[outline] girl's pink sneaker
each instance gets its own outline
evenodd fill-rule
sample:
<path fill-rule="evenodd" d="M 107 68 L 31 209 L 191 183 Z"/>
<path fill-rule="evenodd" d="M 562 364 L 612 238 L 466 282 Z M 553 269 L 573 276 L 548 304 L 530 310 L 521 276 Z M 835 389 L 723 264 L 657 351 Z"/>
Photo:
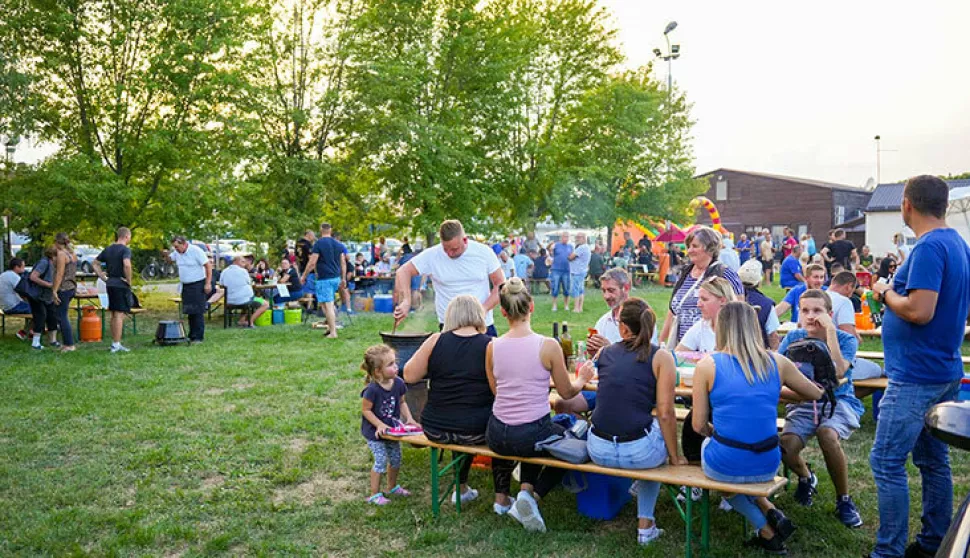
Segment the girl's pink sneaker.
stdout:
<path fill-rule="evenodd" d="M 390 503 L 390 500 L 386 498 L 383 494 L 379 492 L 373 495 L 367 499 L 367 502 L 376 505 L 382 506 Z"/>
<path fill-rule="evenodd" d="M 411 496 L 410 492 L 399 485 L 397 485 L 388 493 L 391 495 L 405 497 Z"/>

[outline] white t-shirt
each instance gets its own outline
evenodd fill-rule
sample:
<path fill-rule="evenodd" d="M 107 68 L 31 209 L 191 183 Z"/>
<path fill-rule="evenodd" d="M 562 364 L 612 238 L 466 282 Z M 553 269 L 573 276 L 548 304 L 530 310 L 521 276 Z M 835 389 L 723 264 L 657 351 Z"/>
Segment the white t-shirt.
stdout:
<path fill-rule="evenodd" d="M 233 264 L 222 271 L 219 281 L 219 284 L 225 287 L 227 303 L 231 305 L 243 305 L 249 303 L 254 298 L 254 292 L 251 286 L 252 280 L 247 271 L 243 268 L 237 265 Z"/>
<path fill-rule="evenodd" d="M 599 334 L 608 339 L 611 344 L 623 340 L 619 331 L 619 321 L 614 318 L 612 309 L 606 312 L 596 323 L 595 328 Z M 652 338 L 652 344 L 658 344 L 658 333 L 655 326 Z"/>
<path fill-rule="evenodd" d="M 773 309 L 769 314 L 765 326 L 766 333 L 770 335 L 772 333 L 776 332 L 780 327 L 780 321 L 776 312 Z"/>
<path fill-rule="evenodd" d="M 7 270 L 0 274 L 0 308 L 6 311 L 11 309 L 24 301 L 21 298 L 14 290 L 21 278 L 18 274 L 11 270 Z"/>
<path fill-rule="evenodd" d="M 465 252 L 460 257 L 453 259 L 446 254 L 440 243 L 420 253 L 410 261 L 421 275 L 430 275 L 435 291 L 435 304 L 437 317 L 440 323 L 444 322 L 447 306 L 453 298 L 465 294 L 475 296 L 483 304 L 491 292 L 490 274 L 501 269 L 500 261 L 490 247 L 469 239 Z M 494 319 L 490 309 L 486 314 L 486 325 L 493 325 Z"/>
<path fill-rule="evenodd" d="M 582 244 L 575 248 L 573 253 L 576 257 L 573 260 L 569 261 L 570 274 L 575 275 L 586 275 L 588 271 L 591 254 L 590 248 L 588 244 Z"/>
<path fill-rule="evenodd" d="M 516 276 L 515 270 L 515 266 L 514 262 L 511 258 L 504 262 L 499 258 L 500 265 L 506 278 Z"/>
<path fill-rule="evenodd" d="M 181 283 L 186 284 L 205 280 L 205 266 L 208 261 L 207 257 L 203 251 L 197 246 L 190 244 L 184 254 L 172 249 L 169 258 L 178 266 L 179 278 Z"/>
<path fill-rule="evenodd" d="M 686 346 L 693 351 L 708 353 L 714 352 L 716 345 L 716 335 L 707 320 L 701 319 L 693 324 L 687 331 L 679 343 Z"/>
<path fill-rule="evenodd" d="M 855 317 L 854 308 L 850 299 L 830 289 L 827 292 L 832 301 L 833 311 L 833 322 L 836 327 L 843 325 L 855 325 Z"/>

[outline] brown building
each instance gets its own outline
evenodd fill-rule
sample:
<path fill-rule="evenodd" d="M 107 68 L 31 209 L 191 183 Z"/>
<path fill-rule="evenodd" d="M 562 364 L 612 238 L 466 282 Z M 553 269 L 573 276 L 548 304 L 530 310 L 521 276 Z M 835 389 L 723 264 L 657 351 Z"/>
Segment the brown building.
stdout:
<path fill-rule="evenodd" d="M 794 230 L 798 239 L 805 233 L 812 234 L 819 249 L 825 243 L 827 231 L 862 216 L 872 193 L 857 187 L 814 180 L 721 168 L 696 177 L 708 180 L 709 188 L 705 196 L 715 204 L 720 214 L 722 225 L 734 234 L 736 239 L 744 232 L 750 237 L 754 232 L 768 227 L 777 241 L 783 238 L 783 229 L 787 226 Z M 700 210 L 697 215 L 697 223 L 710 224 L 711 219 L 707 211 Z"/>

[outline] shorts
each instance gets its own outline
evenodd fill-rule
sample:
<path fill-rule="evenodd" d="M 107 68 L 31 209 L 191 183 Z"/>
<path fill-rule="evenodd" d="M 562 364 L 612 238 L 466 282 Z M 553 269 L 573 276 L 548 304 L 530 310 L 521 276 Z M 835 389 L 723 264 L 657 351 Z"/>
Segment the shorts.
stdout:
<path fill-rule="evenodd" d="M 117 287 L 107 286 L 108 305 L 108 309 L 113 312 L 117 312 L 130 313 L 131 307 L 130 289 L 127 287 Z"/>
<path fill-rule="evenodd" d="M 808 439 L 815 435 L 818 428 L 830 428 L 835 431 L 841 440 L 847 440 L 855 430 L 860 427 L 859 417 L 845 401 L 838 400 L 834 414 L 830 417 L 821 415 L 821 406 L 819 404 L 818 425 L 815 424 L 816 416 L 813 403 L 805 403 L 789 406 L 782 435 L 790 434 L 797 435 L 801 440 L 803 444 L 807 444 Z"/>
<path fill-rule="evenodd" d="M 773 260 L 761 260 L 762 268 L 763 271 L 773 272 Z"/>
<path fill-rule="evenodd" d="M 584 295 L 586 274 L 570 274 L 569 292 L 569 296 L 574 297 L 578 297 Z"/>
<path fill-rule="evenodd" d="M 566 271 L 551 271 L 550 276 L 550 281 L 551 297 L 558 297 L 561 289 L 563 296 L 569 296 L 569 290 L 570 286 L 569 282 L 570 274 Z"/>
<path fill-rule="evenodd" d="M 249 303 L 239 306 L 247 306 L 254 310 L 259 308 L 266 302 L 264 298 L 258 297 L 254 297 Z"/>
<path fill-rule="evenodd" d="M 420 290 L 421 280 L 422 279 L 421 275 L 416 275 L 411 278 L 410 283 L 410 288 L 412 292 L 416 292 Z"/>
<path fill-rule="evenodd" d="M 334 302 L 334 294 L 338 289 L 341 281 L 339 277 L 333 277 L 335 278 L 319 279 L 318 278 L 315 284 L 315 292 L 318 303 L 330 303 Z"/>
<path fill-rule="evenodd" d="M 372 472 L 383 474 L 387 472 L 388 465 L 394 469 L 400 469 L 402 458 L 400 443 L 396 441 L 380 440 L 368 440 L 367 443 L 374 457 L 374 464 L 372 468 Z"/>
<path fill-rule="evenodd" d="M 597 392 L 593 391 L 582 391 L 580 394 L 586 401 L 588 408 L 589 413 L 594 410 L 596 406 L 597 398 Z"/>

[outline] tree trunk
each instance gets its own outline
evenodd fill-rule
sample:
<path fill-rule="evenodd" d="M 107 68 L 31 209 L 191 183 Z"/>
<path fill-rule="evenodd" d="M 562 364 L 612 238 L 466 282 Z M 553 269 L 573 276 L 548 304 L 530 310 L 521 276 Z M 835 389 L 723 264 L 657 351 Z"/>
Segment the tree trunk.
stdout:
<path fill-rule="evenodd" d="M 613 231 L 615 226 L 615 222 L 607 225 L 607 236 L 606 241 L 607 257 L 613 254 L 612 247 L 612 243 Z"/>

